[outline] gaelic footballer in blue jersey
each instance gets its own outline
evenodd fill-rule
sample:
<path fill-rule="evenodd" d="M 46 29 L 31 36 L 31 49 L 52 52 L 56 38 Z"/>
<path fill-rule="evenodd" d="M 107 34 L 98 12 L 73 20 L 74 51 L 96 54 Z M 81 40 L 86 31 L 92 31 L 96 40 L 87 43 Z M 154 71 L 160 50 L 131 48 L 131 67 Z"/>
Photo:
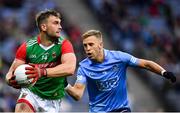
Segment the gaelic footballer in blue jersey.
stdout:
<path fill-rule="evenodd" d="M 66 88 L 66 90 L 75 100 L 79 100 L 82 96 L 85 88 L 85 86 L 87 86 L 89 97 L 89 111 L 92 112 L 120 112 L 124 111 L 129 112 L 131 111 L 130 108 L 128 100 L 126 84 L 126 70 L 128 66 L 138 67 L 143 68 L 158 74 L 159 75 L 171 80 L 171 82 L 175 82 L 176 78 L 172 72 L 169 72 L 156 63 L 152 61 L 137 58 L 127 53 L 126 53 L 119 51 L 115 51 L 107 50 L 103 48 L 103 44 L 102 35 L 100 31 L 94 30 L 90 30 L 88 31 L 82 35 L 83 41 L 83 45 L 86 55 L 87 53 L 87 58 L 82 61 L 79 63 L 79 67 L 77 73 L 77 79 L 75 84 L 73 87 L 69 84 Z"/>

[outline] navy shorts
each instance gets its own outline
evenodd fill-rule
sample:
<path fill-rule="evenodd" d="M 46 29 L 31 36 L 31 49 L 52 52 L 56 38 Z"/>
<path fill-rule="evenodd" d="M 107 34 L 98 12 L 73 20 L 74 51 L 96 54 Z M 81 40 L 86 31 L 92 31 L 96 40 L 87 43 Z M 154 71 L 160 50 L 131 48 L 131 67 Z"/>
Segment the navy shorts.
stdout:
<path fill-rule="evenodd" d="M 111 111 L 108 112 L 131 112 L 131 109 L 129 108 L 118 108 L 120 109 L 115 109 Z"/>

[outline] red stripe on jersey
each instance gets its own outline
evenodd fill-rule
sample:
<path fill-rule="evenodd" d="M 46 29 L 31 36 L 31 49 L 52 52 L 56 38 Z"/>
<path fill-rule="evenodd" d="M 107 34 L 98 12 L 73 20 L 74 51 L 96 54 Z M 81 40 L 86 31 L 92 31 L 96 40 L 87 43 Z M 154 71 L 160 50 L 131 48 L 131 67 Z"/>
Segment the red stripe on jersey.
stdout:
<path fill-rule="evenodd" d="M 18 49 L 16 53 L 16 56 L 14 56 L 18 59 L 25 61 L 26 59 L 26 42 L 24 42 Z"/>
<path fill-rule="evenodd" d="M 62 51 L 61 49 L 62 53 L 62 54 L 69 53 L 74 53 L 74 50 L 72 45 L 71 42 L 65 39 L 64 41 L 63 39 L 62 46 Z"/>

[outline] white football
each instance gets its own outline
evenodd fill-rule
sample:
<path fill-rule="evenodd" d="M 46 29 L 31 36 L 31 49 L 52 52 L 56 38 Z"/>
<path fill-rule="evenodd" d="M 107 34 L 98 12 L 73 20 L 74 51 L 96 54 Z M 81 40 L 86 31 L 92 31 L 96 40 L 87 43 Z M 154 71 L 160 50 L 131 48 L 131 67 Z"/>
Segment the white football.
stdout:
<path fill-rule="evenodd" d="M 14 73 L 15 77 L 15 81 L 16 79 L 18 86 L 19 84 L 22 88 L 26 88 L 34 85 L 36 83 L 31 84 L 31 83 L 33 80 L 33 78 L 29 79 L 26 77 L 29 76 L 25 74 L 26 70 L 25 71 L 25 67 L 31 67 L 31 66 L 27 64 L 23 64 L 19 66 L 15 69 Z"/>

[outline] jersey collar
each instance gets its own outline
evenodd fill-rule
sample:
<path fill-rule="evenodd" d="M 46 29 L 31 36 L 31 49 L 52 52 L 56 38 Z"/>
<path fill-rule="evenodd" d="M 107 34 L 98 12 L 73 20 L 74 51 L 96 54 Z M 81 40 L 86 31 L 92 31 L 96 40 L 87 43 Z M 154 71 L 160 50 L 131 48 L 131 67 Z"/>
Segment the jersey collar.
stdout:
<path fill-rule="evenodd" d="M 104 52 L 104 61 L 102 63 L 106 62 L 107 58 L 107 51 L 109 51 L 105 49 L 103 50 Z M 88 61 L 90 65 L 96 64 L 98 63 L 91 61 L 88 57 Z"/>
<path fill-rule="evenodd" d="M 41 39 L 39 34 L 37 37 L 37 41 L 39 45 L 41 43 Z M 54 43 L 59 43 L 59 40 L 57 38 L 57 42 Z"/>

